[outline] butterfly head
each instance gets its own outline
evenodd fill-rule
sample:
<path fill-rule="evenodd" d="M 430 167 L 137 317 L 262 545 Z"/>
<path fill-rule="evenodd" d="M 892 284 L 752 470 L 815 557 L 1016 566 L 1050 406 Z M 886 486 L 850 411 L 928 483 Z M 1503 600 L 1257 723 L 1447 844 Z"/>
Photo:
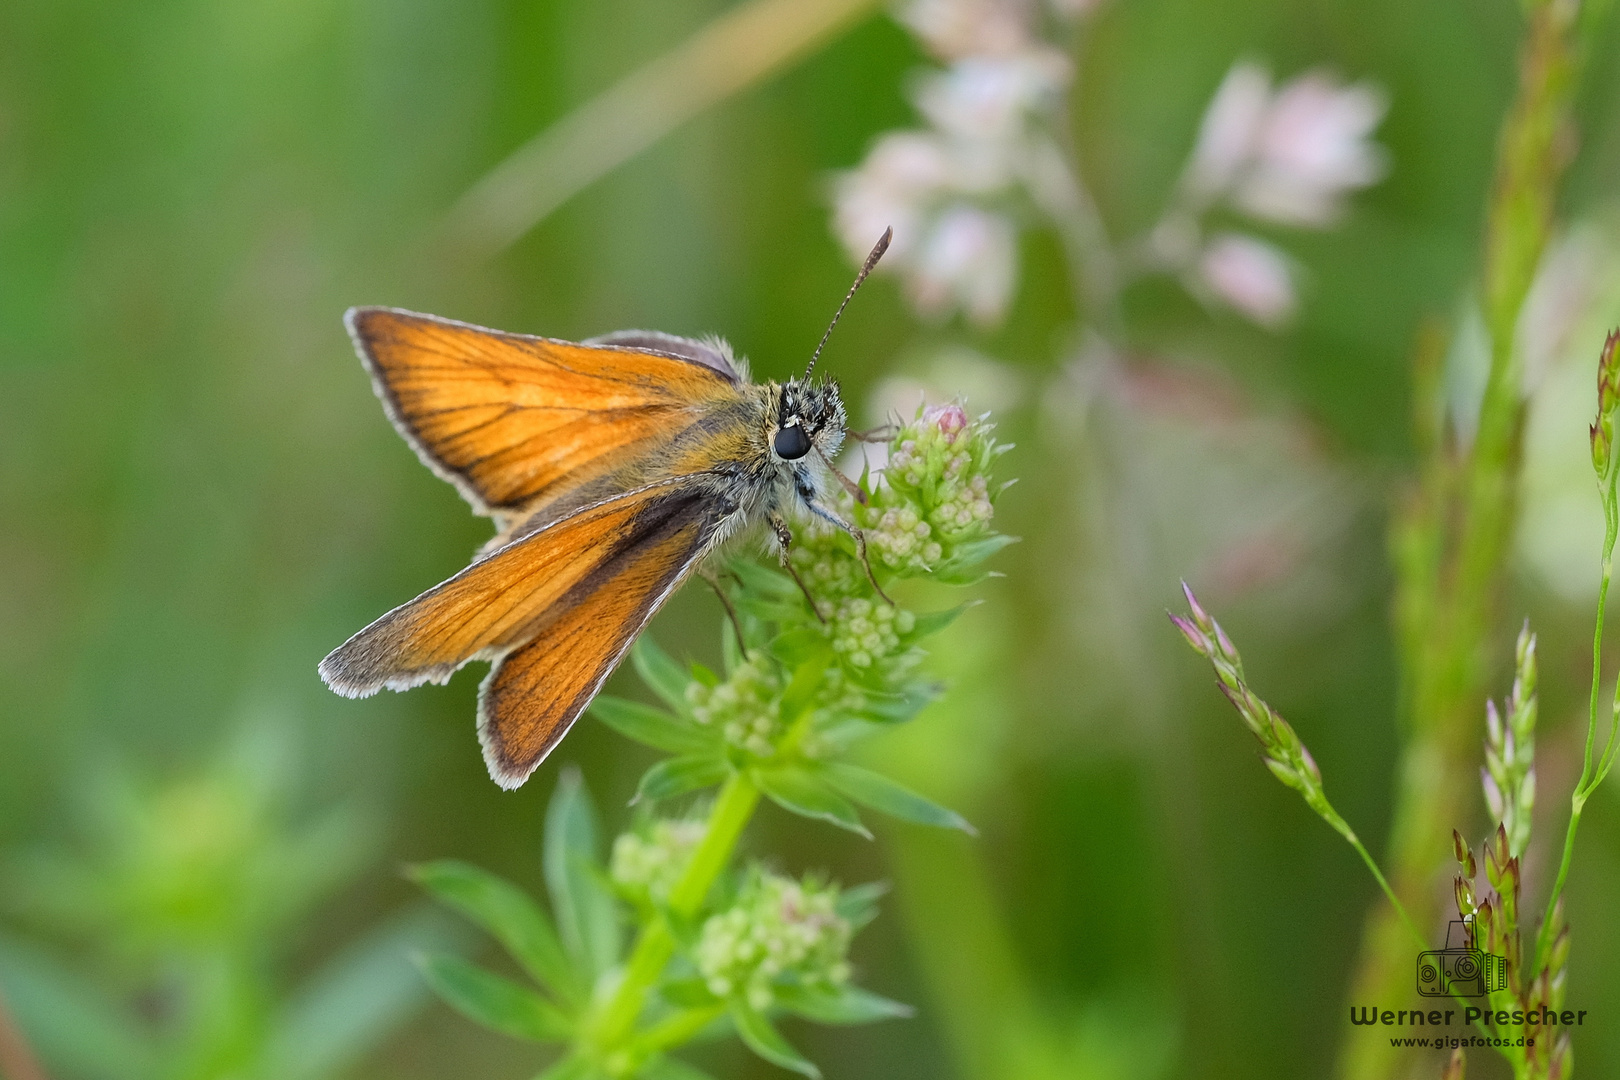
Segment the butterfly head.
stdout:
<path fill-rule="evenodd" d="M 772 448 L 776 457 L 784 461 L 797 461 L 816 449 L 824 459 L 834 456 L 843 442 L 847 421 L 837 384 L 792 380 L 781 387 L 775 409 Z"/>

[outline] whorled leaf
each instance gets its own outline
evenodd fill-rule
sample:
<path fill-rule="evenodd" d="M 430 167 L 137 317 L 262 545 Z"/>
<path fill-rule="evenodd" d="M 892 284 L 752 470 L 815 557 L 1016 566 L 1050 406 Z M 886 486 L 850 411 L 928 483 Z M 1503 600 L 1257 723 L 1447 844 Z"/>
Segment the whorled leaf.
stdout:
<path fill-rule="evenodd" d="M 821 1072 L 814 1064 L 805 1058 L 782 1036 L 765 1016 L 739 997 L 731 1003 L 729 1011 L 741 1039 L 757 1055 L 774 1064 L 801 1074 L 813 1080 L 820 1080 Z"/>
<path fill-rule="evenodd" d="M 565 1041 L 573 1036 L 573 1024 L 561 1010 L 538 994 L 512 981 L 460 958 L 448 955 L 418 955 L 417 962 L 428 982 L 439 996 L 464 1016 L 482 1025 L 511 1036 L 541 1042 Z"/>
<path fill-rule="evenodd" d="M 910 1018 L 916 1011 L 910 1006 L 854 986 L 843 986 L 835 992 L 798 986 L 782 986 L 775 989 L 775 1000 L 786 1010 L 814 1022 L 831 1025 L 860 1025 L 889 1019 Z"/>
<path fill-rule="evenodd" d="M 824 765 L 818 770 L 834 790 L 857 804 L 902 820 L 932 826 L 957 829 L 971 835 L 977 835 L 977 830 L 961 815 L 928 799 L 893 780 L 874 771 L 845 763 L 832 762 Z"/>
<path fill-rule="evenodd" d="M 698 725 L 683 717 L 643 704 L 606 695 L 598 695 L 591 703 L 590 710 L 596 717 L 621 734 L 633 740 L 673 754 L 698 754 L 713 747 L 718 743 L 715 733 Z"/>
<path fill-rule="evenodd" d="M 560 938 L 565 948 L 593 982 L 617 961 L 621 939 L 617 908 L 600 864 L 595 813 L 577 770 L 569 768 L 560 776 L 546 814 L 543 864 Z"/>
<path fill-rule="evenodd" d="M 635 799 L 661 800 L 685 794 L 723 782 L 730 773 L 730 767 L 726 759 L 715 752 L 666 759 L 654 765 L 644 773 L 639 783 Z"/>
<path fill-rule="evenodd" d="M 584 983 L 563 949 L 549 917 L 529 895 L 503 878 L 458 860 L 441 860 L 411 867 L 407 874 L 432 895 L 460 912 L 492 934 L 533 979 L 568 1002 L 576 1004 L 583 999 Z"/>
<path fill-rule="evenodd" d="M 778 765 L 754 769 L 753 776 L 760 788 L 771 800 L 790 812 L 831 823 L 869 839 L 873 836 L 861 821 L 854 807 L 825 781 L 805 767 L 796 765 Z"/>

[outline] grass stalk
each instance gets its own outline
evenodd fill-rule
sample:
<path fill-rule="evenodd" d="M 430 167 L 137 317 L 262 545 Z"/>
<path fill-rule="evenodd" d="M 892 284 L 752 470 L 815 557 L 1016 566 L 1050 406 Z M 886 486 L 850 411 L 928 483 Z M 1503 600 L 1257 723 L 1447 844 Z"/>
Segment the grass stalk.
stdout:
<path fill-rule="evenodd" d="M 1503 124 L 1487 215 L 1480 300 L 1492 343 L 1490 372 L 1473 439 L 1460 463 L 1426 463 L 1424 492 L 1406 520 L 1397 525 L 1397 550 L 1412 557 L 1397 559 L 1397 609 L 1407 618 L 1401 634 L 1406 742 L 1399 767 L 1391 847 L 1393 885 L 1420 926 L 1437 921 L 1439 891 L 1433 887 L 1449 856 L 1443 838 L 1464 816 L 1473 776 L 1476 713 L 1484 694 L 1484 658 L 1512 524 L 1525 408 L 1514 330 L 1552 228 L 1558 184 L 1569 156 L 1569 102 L 1576 76 L 1578 5 L 1564 0 L 1543 0 L 1528 7 L 1517 95 Z M 1354 988 L 1358 1000 L 1388 1000 L 1410 988 L 1412 951 L 1394 912 L 1381 907 L 1369 920 Z M 1372 1032 L 1357 1030 L 1346 1047 L 1339 1073 L 1348 1080 L 1375 1080 L 1396 1074 L 1401 1058 Z M 1434 455 L 1449 455 L 1445 445 L 1435 446 Z"/>

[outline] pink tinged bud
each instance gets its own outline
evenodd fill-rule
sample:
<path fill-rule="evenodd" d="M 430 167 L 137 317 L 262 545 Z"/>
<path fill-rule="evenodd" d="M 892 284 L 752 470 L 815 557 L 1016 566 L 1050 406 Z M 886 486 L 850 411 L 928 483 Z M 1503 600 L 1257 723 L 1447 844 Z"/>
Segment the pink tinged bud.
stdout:
<path fill-rule="evenodd" d="M 1186 582 L 1182 580 L 1181 585 L 1190 609 L 1193 616 L 1200 626 L 1208 626 L 1211 620 L 1199 603 L 1195 595 Z"/>
<path fill-rule="evenodd" d="M 1211 240 L 1198 261 L 1197 273 L 1201 285 L 1222 302 L 1267 329 L 1280 330 L 1291 321 L 1298 306 L 1291 269 L 1285 256 L 1275 247 L 1254 237 L 1237 233 L 1222 233 Z"/>
<path fill-rule="evenodd" d="M 925 423 L 935 426 L 945 437 L 948 444 L 953 444 L 958 433 L 968 426 L 969 420 L 964 410 L 959 404 L 953 403 L 944 405 L 928 407 L 924 412 L 923 418 Z"/>
<path fill-rule="evenodd" d="M 1301 763 L 1315 785 L 1320 788 L 1322 782 L 1320 771 L 1308 749 L 1300 743 L 1298 750 Z"/>
<path fill-rule="evenodd" d="M 1613 420 L 1616 407 L 1620 402 L 1620 328 L 1608 333 L 1600 354 L 1598 369 L 1598 405 L 1596 421 L 1589 427 L 1594 468 L 1602 479 L 1608 475 L 1613 454 L 1614 428 Z"/>
<path fill-rule="evenodd" d="M 1171 620 L 1191 646 L 1201 654 L 1208 655 L 1212 646 L 1208 640 L 1189 619 L 1173 614 L 1168 614 Z"/>
<path fill-rule="evenodd" d="M 1502 726 L 1499 713 L 1493 700 L 1487 699 L 1486 706 L 1487 729 L 1490 742 L 1494 745 L 1500 745 L 1502 741 Z"/>

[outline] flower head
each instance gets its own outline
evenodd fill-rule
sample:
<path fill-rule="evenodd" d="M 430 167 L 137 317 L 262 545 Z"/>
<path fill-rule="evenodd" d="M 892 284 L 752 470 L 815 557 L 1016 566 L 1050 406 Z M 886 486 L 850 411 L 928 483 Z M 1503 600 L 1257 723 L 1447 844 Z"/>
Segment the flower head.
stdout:
<path fill-rule="evenodd" d="M 994 511 L 989 483 L 989 466 L 1003 449 L 995 443 L 989 423 L 970 419 L 960 402 L 919 408 L 913 420 L 897 433 L 883 474 L 884 484 L 875 491 L 868 505 L 859 509 L 859 522 L 866 531 L 870 557 L 891 570 L 931 574 L 964 545 L 988 536 Z"/>
<path fill-rule="evenodd" d="M 973 321 L 986 326 L 1000 320 L 1011 299 L 1016 275 L 1016 233 L 1012 222 L 1005 216 L 961 202 L 946 209 L 931 223 L 919 246 L 907 280 L 907 293 L 921 314 L 940 318 L 959 306 Z"/>
<path fill-rule="evenodd" d="M 655 819 L 634 830 L 620 835 L 615 841 L 611 853 L 610 876 L 620 888 L 633 895 L 643 896 L 660 903 L 664 902 L 681 875 L 691 854 L 702 840 L 707 828 L 703 819 Z"/>
<path fill-rule="evenodd" d="M 723 999 L 742 993 L 755 1009 L 764 1010 L 773 1002 L 773 984 L 788 979 L 813 988 L 836 989 L 848 981 L 850 971 L 846 956 L 854 928 L 837 912 L 839 889 L 811 878 L 797 880 L 755 869 L 749 876 L 732 907 L 705 920 L 692 957 L 710 992 Z"/>
<path fill-rule="evenodd" d="M 755 757 L 766 758 L 775 753 L 775 741 L 783 730 L 780 714 L 781 681 L 769 658 L 756 657 L 738 665 L 724 681 L 713 687 L 695 681 L 687 685 L 686 698 L 695 720 L 701 725 L 718 728 L 727 744 Z"/>
<path fill-rule="evenodd" d="M 1237 209 L 1268 222 L 1320 228 L 1333 224 L 1342 214 L 1346 194 L 1380 180 L 1388 168 L 1383 149 L 1368 139 L 1387 111 L 1387 95 L 1371 84 L 1345 85 L 1325 71 L 1307 72 L 1273 91 L 1268 73 L 1252 62 L 1240 62 L 1231 69 L 1206 111 L 1187 176 L 1195 198 L 1206 203 L 1225 198 Z"/>

